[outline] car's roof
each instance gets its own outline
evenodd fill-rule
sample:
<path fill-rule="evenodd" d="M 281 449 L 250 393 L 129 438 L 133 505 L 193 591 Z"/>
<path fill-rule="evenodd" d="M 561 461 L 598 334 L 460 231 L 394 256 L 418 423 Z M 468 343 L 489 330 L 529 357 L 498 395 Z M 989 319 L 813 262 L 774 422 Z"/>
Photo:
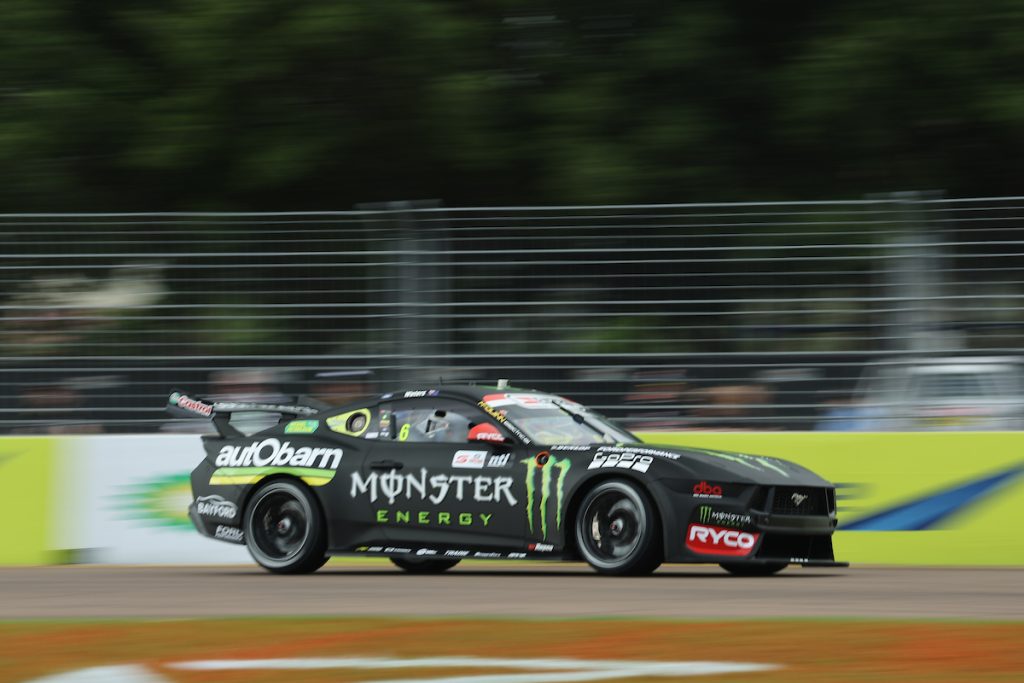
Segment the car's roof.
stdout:
<path fill-rule="evenodd" d="M 423 384 L 417 386 L 360 399 L 330 407 L 320 412 L 324 415 L 334 415 L 363 408 L 383 402 L 413 398 L 432 397 L 445 398 L 474 403 L 478 403 L 486 396 L 498 393 L 515 393 L 553 395 L 549 393 L 528 388 L 490 385 L 466 384 Z"/>
<path fill-rule="evenodd" d="M 438 384 L 436 385 L 422 385 L 418 387 L 404 390 L 389 392 L 379 396 L 379 400 L 393 400 L 405 398 L 413 398 L 429 396 L 434 397 L 447 397 L 478 402 L 486 396 L 496 393 L 514 393 L 547 394 L 533 389 L 505 386 L 468 384 Z"/>

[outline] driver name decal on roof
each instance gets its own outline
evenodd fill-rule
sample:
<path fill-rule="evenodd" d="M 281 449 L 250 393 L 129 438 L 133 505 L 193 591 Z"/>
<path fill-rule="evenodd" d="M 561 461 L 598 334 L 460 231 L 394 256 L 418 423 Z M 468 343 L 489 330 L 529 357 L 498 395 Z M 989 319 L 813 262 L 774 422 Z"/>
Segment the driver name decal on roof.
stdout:
<path fill-rule="evenodd" d="M 564 398 L 539 394 L 519 393 L 503 393 L 501 394 L 488 394 L 483 397 L 483 402 L 495 408 L 515 406 L 527 409 L 543 409 L 550 408 L 554 405 L 561 405 L 575 412 L 586 412 L 584 406 Z"/>

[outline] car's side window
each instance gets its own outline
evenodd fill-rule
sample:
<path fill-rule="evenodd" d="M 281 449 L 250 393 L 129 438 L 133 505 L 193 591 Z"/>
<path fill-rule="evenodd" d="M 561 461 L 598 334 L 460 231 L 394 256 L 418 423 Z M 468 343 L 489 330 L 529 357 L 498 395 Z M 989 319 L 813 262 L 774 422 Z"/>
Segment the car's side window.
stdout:
<path fill-rule="evenodd" d="M 381 439 L 388 439 L 399 442 L 422 443 L 466 443 L 471 428 L 485 419 L 472 408 L 452 401 L 428 398 L 408 400 L 379 406 L 377 420 Z"/>

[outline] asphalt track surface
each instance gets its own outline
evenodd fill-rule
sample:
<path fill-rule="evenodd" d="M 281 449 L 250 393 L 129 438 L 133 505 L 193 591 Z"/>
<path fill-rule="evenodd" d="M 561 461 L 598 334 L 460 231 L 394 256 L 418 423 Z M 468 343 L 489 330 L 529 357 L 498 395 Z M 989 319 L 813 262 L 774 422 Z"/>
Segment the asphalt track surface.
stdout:
<path fill-rule="evenodd" d="M 1024 621 L 1024 569 L 872 568 L 817 569 L 791 568 L 772 578 L 735 578 L 714 567 L 665 566 L 649 578 L 602 577 L 576 564 L 479 562 L 435 576 L 413 576 L 382 564 L 329 566 L 310 576 L 274 576 L 254 567 L 152 567 L 68 566 L 0 569 L 0 619 L 109 618 L 179 618 L 288 615 L 456 616 L 558 618 L 620 617 L 684 619 L 762 618 L 924 618 Z"/>

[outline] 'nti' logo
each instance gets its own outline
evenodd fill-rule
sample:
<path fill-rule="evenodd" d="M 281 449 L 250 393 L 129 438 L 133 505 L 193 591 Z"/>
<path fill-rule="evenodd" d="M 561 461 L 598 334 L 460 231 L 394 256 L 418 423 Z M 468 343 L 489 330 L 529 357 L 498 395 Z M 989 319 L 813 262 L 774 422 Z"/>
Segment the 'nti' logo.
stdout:
<path fill-rule="evenodd" d="M 527 513 L 530 532 L 534 534 L 535 524 L 534 519 L 535 513 L 534 508 L 536 496 L 535 473 L 540 472 L 540 489 L 539 506 L 540 528 L 543 539 L 548 540 L 548 505 L 551 494 L 552 480 L 554 470 L 558 469 L 557 480 L 555 487 L 556 499 L 556 529 L 561 529 L 563 507 L 564 485 L 567 473 L 571 466 L 568 459 L 559 459 L 554 456 L 546 456 L 546 459 L 527 458 L 520 462 L 526 466 Z"/>

